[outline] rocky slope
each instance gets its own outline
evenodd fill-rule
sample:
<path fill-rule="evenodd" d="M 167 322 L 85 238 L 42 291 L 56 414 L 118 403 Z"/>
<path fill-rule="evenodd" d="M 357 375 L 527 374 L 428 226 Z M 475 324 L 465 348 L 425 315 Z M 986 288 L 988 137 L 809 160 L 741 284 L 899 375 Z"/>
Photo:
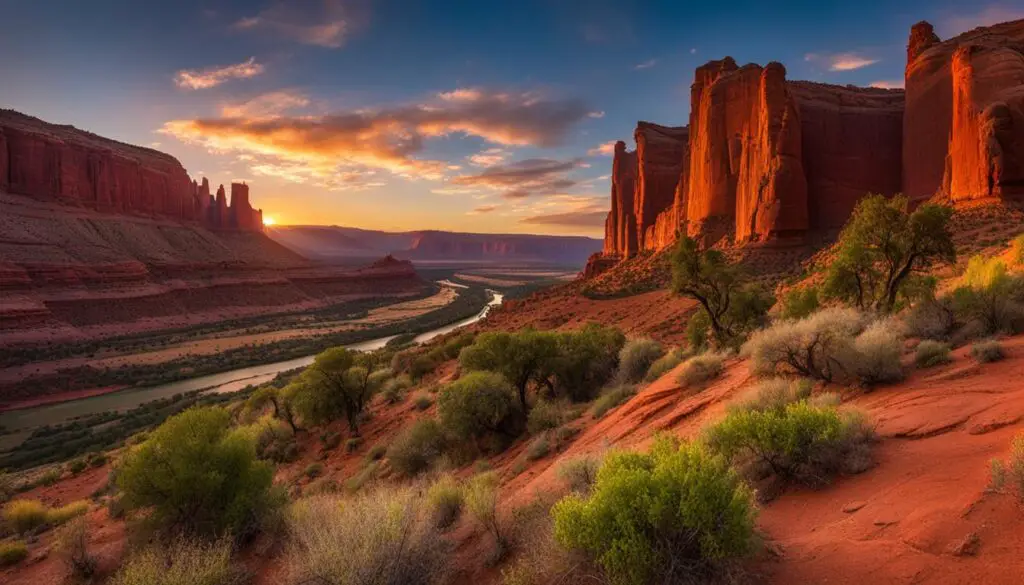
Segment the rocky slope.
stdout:
<path fill-rule="evenodd" d="M 801 243 L 808 234 L 832 231 L 844 224 L 857 201 L 867 193 L 906 193 L 916 201 L 939 195 L 956 203 L 980 201 L 1024 201 L 1024 19 L 975 30 L 942 43 L 927 22 L 918 23 L 911 31 L 906 72 L 906 91 L 836 86 L 786 79 L 785 67 L 778 63 L 739 66 L 729 57 L 697 67 L 691 91 L 689 127 L 671 129 L 640 121 L 636 133 L 636 152 L 628 152 L 624 142 L 617 143 L 613 164 L 611 198 L 603 255 L 608 258 L 629 257 L 643 250 L 659 250 L 671 245 L 679 232 L 713 243 L 729 235 L 738 243 Z"/>

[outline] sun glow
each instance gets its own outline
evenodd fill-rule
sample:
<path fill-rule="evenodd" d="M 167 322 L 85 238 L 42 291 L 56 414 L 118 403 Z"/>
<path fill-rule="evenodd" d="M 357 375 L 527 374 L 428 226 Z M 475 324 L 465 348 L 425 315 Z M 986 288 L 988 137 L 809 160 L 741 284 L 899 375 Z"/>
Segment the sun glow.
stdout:
<path fill-rule="evenodd" d="M 263 218 L 263 225 L 266 226 L 272 226 L 276 224 L 276 220 L 271 216 L 267 216 Z"/>

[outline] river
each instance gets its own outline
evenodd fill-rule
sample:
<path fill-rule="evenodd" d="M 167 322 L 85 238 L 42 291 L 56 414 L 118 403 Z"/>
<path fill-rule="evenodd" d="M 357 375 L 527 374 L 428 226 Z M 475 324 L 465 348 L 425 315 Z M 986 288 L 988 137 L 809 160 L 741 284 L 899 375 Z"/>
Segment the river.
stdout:
<path fill-rule="evenodd" d="M 33 429 L 40 426 L 60 424 L 78 416 L 97 414 L 106 411 L 125 411 L 150 401 L 196 390 L 221 393 L 236 392 L 250 385 L 258 385 L 273 379 L 278 373 L 312 364 L 315 355 L 311 355 L 278 362 L 246 367 L 150 387 L 123 390 L 87 398 L 0 413 L 0 425 L 13 432 L 0 437 L 0 449 L 7 449 L 22 442 Z M 490 301 L 475 315 L 418 335 L 414 339 L 414 343 L 422 343 L 478 321 L 486 316 L 491 309 L 503 303 L 504 295 L 489 289 Z M 398 335 L 393 335 L 351 344 L 344 347 L 357 351 L 370 351 L 382 348 Z"/>

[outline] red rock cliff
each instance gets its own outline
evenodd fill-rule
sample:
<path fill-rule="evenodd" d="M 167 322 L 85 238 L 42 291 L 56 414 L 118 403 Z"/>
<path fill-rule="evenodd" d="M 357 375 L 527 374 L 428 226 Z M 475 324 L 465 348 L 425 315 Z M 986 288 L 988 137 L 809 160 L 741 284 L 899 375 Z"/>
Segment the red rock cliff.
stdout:
<path fill-rule="evenodd" d="M 610 256 L 629 256 L 637 251 L 636 222 L 634 212 L 634 195 L 637 171 L 637 154 L 626 150 L 624 141 L 618 141 L 615 145 L 612 167 L 611 186 L 611 209 L 606 220 L 606 231 L 604 253 Z"/>
<path fill-rule="evenodd" d="M 684 155 L 688 150 L 689 132 L 687 127 L 667 127 L 640 121 L 633 135 L 637 146 L 637 174 L 634 199 L 634 215 L 637 226 L 638 249 L 652 250 L 664 247 L 665 240 L 673 240 L 678 221 L 674 206 L 677 186 L 681 180 Z"/>
<path fill-rule="evenodd" d="M 927 22 L 917 23 L 911 30 L 906 71 L 907 105 L 904 119 L 903 170 L 903 189 L 912 199 L 921 200 L 938 193 L 948 195 L 954 203 L 991 198 L 1024 200 L 1024 19 L 971 31 L 942 42 Z"/>
<path fill-rule="evenodd" d="M 64 125 L 55 125 L 9 110 L 0 110 L 0 189 L 8 193 L 107 212 L 204 222 L 211 228 L 231 228 L 262 232 L 261 214 L 249 206 L 247 189 L 242 197 L 235 225 L 208 222 L 209 187 L 205 178 L 201 190 L 175 157 L 154 150 L 121 143 Z"/>

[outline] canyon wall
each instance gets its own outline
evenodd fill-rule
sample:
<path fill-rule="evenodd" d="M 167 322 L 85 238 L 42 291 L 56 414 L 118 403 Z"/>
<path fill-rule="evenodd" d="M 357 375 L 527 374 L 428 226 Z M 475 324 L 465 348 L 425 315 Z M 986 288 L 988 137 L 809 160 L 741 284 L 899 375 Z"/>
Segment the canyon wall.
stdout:
<path fill-rule="evenodd" d="M 210 197 L 208 181 L 204 178 L 201 186 L 191 179 L 180 163 L 173 157 L 155 150 L 121 143 L 64 125 L 56 125 L 9 110 L 0 110 L 0 191 L 44 202 L 52 202 L 109 213 L 200 223 L 211 229 L 236 229 L 246 231 L 262 231 L 262 211 L 252 208 L 248 198 L 248 186 L 233 183 L 230 206 L 226 201 L 211 214 L 209 210 L 214 204 Z"/>
<path fill-rule="evenodd" d="M 711 244 L 727 237 L 740 244 L 802 242 L 808 232 L 833 232 L 844 224 L 859 199 L 870 192 L 891 195 L 903 192 L 915 203 L 938 195 L 955 203 L 983 200 L 1024 200 L 1024 19 L 970 31 L 943 43 L 925 21 L 912 27 L 907 49 L 906 90 L 863 88 L 786 80 L 786 70 L 780 63 L 738 65 L 729 57 L 697 67 L 691 89 L 689 126 L 675 129 L 640 121 L 635 133 L 636 152 L 628 152 L 623 141 L 616 144 L 612 175 L 611 210 L 606 221 L 605 256 L 619 258 L 670 246 L 681 232 Z"/>

